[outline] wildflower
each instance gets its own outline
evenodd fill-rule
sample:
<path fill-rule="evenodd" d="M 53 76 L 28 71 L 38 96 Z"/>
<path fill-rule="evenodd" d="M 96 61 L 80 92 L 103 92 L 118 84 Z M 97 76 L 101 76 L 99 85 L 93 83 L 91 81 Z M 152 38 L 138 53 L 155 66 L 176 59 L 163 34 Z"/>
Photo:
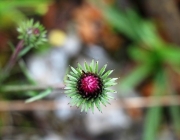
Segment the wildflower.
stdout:
<path fill-rule="evenodd" d="M 113 71 L 114 70 L 110 70 L 106 72 L 105 71 L 107 65 L 104 65 L 100 71 L 98 71 L 98 62 L 95 63 L 93 59 L 90 65 L 88 65 L 85 61 L 84 65 L 84 69 L 79 63 L 77 68 L 75 68 L 71 67 L 71 69 L 70 74 L 67 75 L 69 79 L 67 80 L 66 81 L 66 85 L 65 89 L 66 89 L 65 93 L 72 99 L 70 103 L 73 106 L 81 107 L 81 112 L 83 111 L 87 112 L 90 108 L 94 113 L 94 106 L 96 106 L 100 112 L 102 112 L 101 105 L 100 107 L 101 102 L 105 107 L 107 103 L 108 105 L 109 103 L 109 99 L 110 99 L 114 98 L 107 93 L 116 91 L 109 89 L 109 88 L 117 83 L 114 82 L 118 79 L 116 78 L 108 78 L 109 76 Z"/>
<path fill-rule="evenodd" d="M 24 40 L 24 44 L 26 45 L 30 45 L 30 44 L 34 46 L 32 47 L 37 47 L 37 46 L 42 44 L 47 41 L 46 36 L 46 32 L 43 26 L 38 22 L 34 22 L 33 20 L 30 20 L 26 22 L 22 22 L 17 29 L 17 30 L 19 33 L 19 34 L 18 38 L 22 40 Z"/>

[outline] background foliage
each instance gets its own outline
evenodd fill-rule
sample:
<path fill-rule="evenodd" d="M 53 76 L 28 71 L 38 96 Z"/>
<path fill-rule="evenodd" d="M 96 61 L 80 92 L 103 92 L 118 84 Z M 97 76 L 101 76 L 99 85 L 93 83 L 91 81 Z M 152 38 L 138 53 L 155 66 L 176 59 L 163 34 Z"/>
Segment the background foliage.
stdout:
<path fill-rule="evenodd" d="M 3 101 L 22 100 L 28 102 L 32 102 L 43 98 L 55 100 L 60 95 L 52 96 L 56 88 L 54 83 L 44 88 L 38 86 L 45 83 L 46 79 L 50 82 L 48 75 L 52 75 L 55 71 L 53 66 L 58 67 L 62 66 L 57 73 L 62 73 L 64 78 L 66 73 L 61 71 L 68 71 L 68 67 L 62 67 L 67 64 L 75 65 L 76 61 L 82 62 L 85 59 L 100 59 L 99 62 L 105 60 L 109 61 L 108 65 L 112 66 L 116 71 L 115 77 L 120 77 L 117 86 L 115 87 L 118 91 L 117 102 L 121 103 L 124 98 L 133 96 L 140 97 L 156 97 L 160 100 L 167 95 L 170 97 L 178 96 L 180 91 L 179 85 L 180 71 L 180 45 L 176 39 L 176 34 L 173 34 L 174 27 L 178 35 L 179 29 L 177 25 L 180 17 L 179 14 L 178 1 L 173 0 L 169 3 L 161 1 L 162 7 L 158 9 L 160 2 L 154 1 L 134 1 L 130 0 L 126 1 L 122 0 L 102 1 L 85 1 L 81 0 L 69 1 L 63 1 L 59 0 L 55 1 L 46 0 L 26 1 L 17 0 L 9 1 L 2 0 L 0 3 L 0 66 L 1 73 L 0 88 L 1 93 L 0 98 Z M 155 107 L 134 109 L 126 109 L 126 115 L 132 120 L 130 128 L 125 130 L 127 134 L 132 127 L 138 125 L 142 131 L 135 134 L 131 132 L 131 136 L 135 139 L 150 140 L 158 139 L 159 140 L 163 139 L 163 129 L 168 130 L 168 136 L 172 139 L 179 139 L 180 125 L 180 115 L 179 106 L 174 105 L 164 106 L 159 105 Z M 18 42 L 18 34 L 16 30 L 18 24 L 28 19 L 32 19 L 41 23 L 47 30 L 47 35 L 48 43 L 42 45 L 36 49 L 27 45 L 28 50 L 20 53 L 23 54 L 12 69 L 5 75 L 3 70 L 6 66 L 11 55 L 16 50 Z M 29 57 L 34 55 L 43 56 L 42 59 L 47 60 L 47 65 L 51 63 L 52 71 L 46 70 L 46 74 L 41 82 L 32 76 L 30 65 L 27 65 L 29 61 L 37 57 Z M 98 135 L 92 134 L 87 129 L 85 133 L 82 128 L 74 134 L 74 130 L 68 129 L 73 136 L 71 137 L 86 139 L 85 134 L 90 139 L 102 139 L 107 132 L 105 131 Z M 10 123 L 13 126 L 20 125 L 18 126 L 36 127 L 37 121 L 30 122 L 26 118 L 20 119 L 20 123 Z M 52 54 L 51 50 L 60 51 L 62 52 L 56 56 L 61 56 L 64 63 L 57 61 L 49 61 L 50 56 L 46 55 L 44 58 L 43 54 Z M 10 113 L 11 111 L 0 114 L 1 120 L 1 129 L 9 123 L 6 115 L 14 119 L 17 117 Z M 71 45 L 76 43 L 68 44 L 71 40 L 72 34 L 76 36 L 75 41 L 79 45 Z M 110 130 L 108 138 L 113 139 L 121 138 L 118 134 L 117 138 L 113 137 Z M 104 51 L 102 55 L 95 55 L 99 48 Z M 69 124 L 65 121 L 61 129 L 64 129 Z M 1 138 L 5 138 L 7 134 L 2 131 Z M 131 139 L 128 137 L 122 135 L 121 139 Z M 116 132 L 122 132 L 121 128 L 116 128 Z M 47 124 L 42 121 L 37 125 L 43 125 Z M 71 51 L 75 48 L 77 48 L 74 55 Z M 25 115 L 31 119 L 30 112 Z M 67 140 L 67 135 L 65 136 L 60 132 Z M 121 118 L 118 115 L 114 118 Z M 74 114 L 74 116 L 79 116 L 79 114 Z M 70 50 L 67 46 L 71 46 Z M 21 111 L 17 113 L 23 114 Z M 15 136 L 17 134 L 12 131 Z M 168 17 L 171 23 L 168 22 Z M 59 40 L 59 42 L 52 42 L 55 41 Z M 81 45 L 81 48 L 76 47 Z M 93 52 L 93 47 L 96 50 Z M 83 120 L 86 117 L 82 116 Z M 57 119 L 54 116 L 53 120 Z M 23 39 L 22 35 L 20 39 Z"/>

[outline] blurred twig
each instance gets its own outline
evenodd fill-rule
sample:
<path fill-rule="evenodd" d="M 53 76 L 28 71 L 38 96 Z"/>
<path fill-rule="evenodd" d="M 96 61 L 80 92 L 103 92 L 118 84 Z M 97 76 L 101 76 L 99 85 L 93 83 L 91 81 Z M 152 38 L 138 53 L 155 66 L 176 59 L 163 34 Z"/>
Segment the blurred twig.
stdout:
<path fill-rule="evenodd" d="M 115 101 L 111 103 L 116 105 L 115 106 L 115 107 L 120 108 L 125 108 L 123 109 L 130 108 L 144 108 L 148 107 L 165 106 L 173 106 L 180 105 L 180 96 L 176 95 L 174 96 L 167 96 L 159 97 L 155 96 L 149 97 L 135 97 L 123 98 L 120 100 L 115 100 Z M 61 101 L 47 100 L 43 100 L 30 103 L 28 103 L 28 104 L 23 101 L 19 100 L 15 101 L 0 101 L 0 111 L 26 111 L 45 110 L 52 110 L 71 109 L 75 109 L 74 107 L 70 107 L 63 105 L 67 103 Z M 109 109 L 115 109 L 114 106 L 114 105 L 110 105 L 105 108 Z"/>

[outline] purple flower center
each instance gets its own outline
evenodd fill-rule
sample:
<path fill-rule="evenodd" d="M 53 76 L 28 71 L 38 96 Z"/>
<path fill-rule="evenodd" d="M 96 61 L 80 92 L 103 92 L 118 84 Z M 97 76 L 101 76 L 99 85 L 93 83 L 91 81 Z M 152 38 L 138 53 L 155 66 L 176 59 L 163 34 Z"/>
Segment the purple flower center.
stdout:
<path fill-rule="evenodd" d="M 35 35 L 39 35 L 40 33 L 39 29 L 37 28 L 31 28 L 27 30 L 27 34 L 31 35 L 31 34 Z"/>
<path fill-rule="evenodd" d="M 34 28 L 36 29 L 33 29 L 33 34 L 35 35 L 39 35 L 40 32 L 38 28 Z"/>
<path fill-rule="evenodd" d="M 92 73 L 84 73 L 79 80 L 78 85 L 78 90 L 81 95 L 86 98 L 92 98 L 96 97 L 95 98 L 100 94 L 101 94 L 102 90 L 102 83 L 99 77 L 96 75 Z"/>
<path fill-rule="evenodd" d="M 98 83 L 99 85 L 98 78 L 91 75 L 86 77 L 85 76 L 82 80 L 81 78 L 81 88 L 88 93 L 92 93 L 98 89 L 99 89 L 99 87 Z"/>

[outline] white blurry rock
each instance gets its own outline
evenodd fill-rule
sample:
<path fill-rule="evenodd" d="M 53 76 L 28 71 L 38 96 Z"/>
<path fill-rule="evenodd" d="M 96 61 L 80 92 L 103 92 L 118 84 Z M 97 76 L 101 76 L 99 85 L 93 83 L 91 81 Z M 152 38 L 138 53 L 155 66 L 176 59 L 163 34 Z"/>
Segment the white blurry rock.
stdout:
<path fill-rule="evenodd" d="M 56 114 L 58 118 L 62 121 L 66 121 L 70 119 L 70 117 L 71 119 L 74 113 L 70 108 L 70 105 L 68 104 L 70 101 L 70 99 L 64 96 L 62 97 L 60 97 L 56 99 L 56 103 L 58 110 L 55 111 Z"/>
<path fill-rule="evenodd" d="M 102 46 L 99 46 L 97 45 L 92 44 L 88 46 L 85 51 L 85 54 L 91 58 L 97 60 L 95 61 L 99 61 L 99 67 L 101 67 L 106 64 L 108 64 L 107 67 L 107 69 L 116 69 L 119 64 L 115 63 L 108 55 L 107 53 Z"/>
<path fill-rule="evenodd" d="M 28 61 L 28 67 L 32 76 L 32 77 L 37 83 L 42 84 L 52 84 L 63 83 L 64 76 L 67 68 L 67 65 L 68 57 L 63 49 L 59 48 L 55 48 L 45 54 L 40 54 L 31 56 Z"/>
<path fill-rule="evenodd" d="M 44 136 L 46 137 L 41 140 L 64 140 L 64 138 L 63 138 L 59 135 L 52 132 L 53 133 L 46 134 L 48 135 Z"/>
<path fill-rule="evenodd" d="M 73 57 L 79 54 L 80 51 L 82 47 L 81 42 L 79 38 L 76 34 L 71 33 L 71 34 L 68 35 L 66 40 L 63 46 L 66 53 L 69 57 Z"/>
<path fill-rule="evenodd" d="M 68 65 L 67 63 L 70 57 L 74 57 L 74 56 L 78 55 L 81 49 L 81 42 L 79 38 L 76 34 L 70 33 L 72 34 L 67 35 L 65 40 L 62 46 L 56 47 L 49 51 L 44 54 L 33 55 L 29 58 L 28 62 L 28 66 L 33 78 L 36 81 L 40 84 L 51 84 L 62 83 L 64 78 L 65 73 L 68 67 Z"/>
<path fill-rule="evenodd" d="M 130 126 L 131 122 L 130 118 L 128 117 L 122 109 L 117 106 L 119 105 L 112 103 L 114 104 L 108 105 L 106 106 L 108 107 L 102 107 L 102 113 L 101 113 L 96 109 L 94 113 L 95 114 L 89 113 L 91 112 L 87 113 L 86 119 L 85 117 L 85 122 L 86 126 L 90 133 L 94 135 L 98 135 L 106 132 L 110 132 L 114 130 L 115 129 L 119 129 L 121 128 L 126 129 Z"/>
<path fill-rule="evenodd" d="M 162 127 L 161 126 L 162 129 L 159 134 L 158 139 L 159 140 L 174 140 L 178 138 L 175 138 L 175 136 L 173 132 L 174 131 L 170 129 L 169 126 L 165 125 Z"/>

